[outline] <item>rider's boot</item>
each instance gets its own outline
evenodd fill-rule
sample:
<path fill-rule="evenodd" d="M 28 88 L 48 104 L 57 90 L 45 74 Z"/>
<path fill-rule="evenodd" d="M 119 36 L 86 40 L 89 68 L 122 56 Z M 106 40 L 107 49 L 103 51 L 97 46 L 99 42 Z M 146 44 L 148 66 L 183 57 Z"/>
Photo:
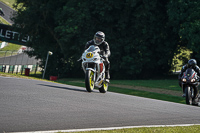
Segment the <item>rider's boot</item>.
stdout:
<path fill-rule="evenodd" d="M 110 83 L 109 78 L 110 80 L 109 68 L 110 70 L 110 64 L 108 60 L 108 59 L 104 62 L 105 66 L 105 81 L 109 83 Z"/>
<path fill-rule="evenodd" d="M 105 74 L 105 80 L 109 83 L 110 83 L 109 78 L 110 80 L 110 76 L 109 71 L 106 71 Z"/>
<path fill-rule="evenodd" d="M 186 97 L 185 90 L 186 89 L 182 89 L 183 93 L 182 97 Z"/>
<path fill-rule="evenodd" d="M 192 102 L 193 105 L 198 105 L 199 100 L 198 96 L 195 98 L 194 99 Z"/>
<path fill-rule="evenodd" d="M 198 105 L 199 99 L 199 92 L 197 87 L 199 86 L 195 86 L 195 92 L 194 90 L 195 96 L 195 98 L 193 100 L 193 105 Z"/>

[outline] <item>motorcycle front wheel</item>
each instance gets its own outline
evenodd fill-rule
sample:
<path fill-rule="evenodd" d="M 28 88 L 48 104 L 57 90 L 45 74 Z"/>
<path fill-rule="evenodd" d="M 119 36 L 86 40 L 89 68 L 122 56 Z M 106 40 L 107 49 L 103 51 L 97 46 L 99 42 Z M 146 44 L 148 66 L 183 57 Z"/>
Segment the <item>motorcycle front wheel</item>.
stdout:
<path fill-rule="evenodd" d="M 102 86 L 103 87 L 99 88 L 99 92 L 102 93 L 106 93 L 108 88 L 108 83 L 105 81 L 104 81 Z"/>
<path fill-rule="evenodd" d="M 93 81 L 94 77 L 94 72 L 90 70 L 87 70 L 86 72 L 85 79 L 85 83 L 86 89 L 88 92 L 92 92 L 94 88 L 94 79 Z"/>
<path fill-rule="evenodd" d="M 186 104 L 191 105 L 192 103 L 192 99 L 191 88 L 190 87 L 186 87 L 185 89 L 186 99 Z"/>

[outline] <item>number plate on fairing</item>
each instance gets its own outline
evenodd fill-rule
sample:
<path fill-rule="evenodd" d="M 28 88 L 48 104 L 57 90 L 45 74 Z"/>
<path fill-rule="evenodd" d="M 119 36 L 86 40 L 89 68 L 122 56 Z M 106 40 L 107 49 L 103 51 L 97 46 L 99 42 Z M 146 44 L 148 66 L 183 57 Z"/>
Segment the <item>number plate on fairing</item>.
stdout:
<path fill-rule="evenodd" d="M 94 55 L 90 52 L 86 54 L 86 58 L 92 58 L 93 56 Z"/>

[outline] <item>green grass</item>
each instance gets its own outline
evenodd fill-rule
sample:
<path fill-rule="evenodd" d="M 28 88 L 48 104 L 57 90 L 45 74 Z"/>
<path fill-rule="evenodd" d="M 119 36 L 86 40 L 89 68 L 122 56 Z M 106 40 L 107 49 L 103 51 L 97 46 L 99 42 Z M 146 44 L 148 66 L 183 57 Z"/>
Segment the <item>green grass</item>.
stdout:
<path fill-rule="evenodd" d="M 171 90 L 180 91 L 180 88 L 178 84 L 178 80 L 177 79 L 169 80 L 171 79 L 167 79 L 163 80 L 114 80 L 110 82 L 113 84 L 120 84 L 124 85 L 137 86 L 142 86 L 152 88 L 158 88 Z"/>
<path fill-rule="evenodd" d="M 20 45 L 9 43 L 8 45 L 1 49 L 0 50 L 0 57 L 8 56 L 15 55 L 16 55 L 21 46 L 22 45 Z"/>
<path fill-rule="evenodd" d="M 149 98 L 160 100 L 172 102 L 180 103 L 184 104 L 185 103 L 185 99 L 180 96 L 175 96 L 163 94 L 151 92 L 145 91 L 135 90 L 124 88 L 119 88 L 110 86 L 108 91 L 113 92 L 124 94 L 129 95 L 144 97 Z"/>
<path fill-rule="evenodd" d="M 152 88 L 157 88 L 171 90 L 176 91 L 180 91 L 180 87 L 178 83 L 178 76 L 175 75 L 173 78 L 166 79 L 160 80 L 110 80 L 111 84 L 123 85 L 134 86 L 140 86 Z M 84 81 L 84 79 L 62 79 L 61 83 L 62 82 L 77 81 L 85 82 Z"/>
<path fill-rule="evenodd" d="M 7 46 L 1 49 L 0 50 L 1 51 L 18 51 L 20 49 L 21 45 L 20 45 L 9 43 Z"/>
<path fill-rule="evenodd" d="M 0 18 L 0 23 L 3 24 L 10 25 L 10 23 L 9 23 L 4 19 L 1 17 Z"/>
<path fill-rule="evenodd" d="M 21 8 L 21 4 L 19 4 L 17 9 L 14 9 L 13 6 L 14 5 L 16 0 L 0 0 L 0 1 L 4 3 L 11 8 L 17 11 L 20 6 Z"/>
<path fill-rule="evenodd" d="M 166 90 L 182 91 L 181 90 L 181 89 L 178 85 L 178 80 L 111 80 L 111 84 L 126 85 L 135 86 L 139 86 L 153 88 L 160 88 Z M 185 99 L 180 96 L 175 96 L 163 94 L 157 93 L 152 92 L 129 89 L 125 87 L 117 87 L 109 86 L 108 91 L 118 93 L 137 96 L 149 98 L 161 100 L 173 102 L 185 104 Z M 85 87 L 84 79 L 60 79 L 56 81 L 56 82 L 64 84 L 67 84 L 76 86 Z"/>
<path fill-rule="evenodd" d="M 10 7 L 12 8 L 14 6 L 12 6 L 15 2 L 15 0 L 0 0 L 0 1 L 4 3 Z"/>
<path fill-rule="evenodd" d="M 6 73 L 0 72 L 0 76 L 11 77 L 23 78 L 30 79 L 41 80 L 48 81 L 50 81 L 46 79 L 42 79 L 42 73 L 40 72 L 36 72 L 36 74 L 33 72 L 34 73 L 30 72 L 29 76 L 25 76 L 24 72 L 21 76 L 21 73 L 16 74 L 16 73 L 11 74 L 13 73 Z"/>
<path fill-rule="evenodd" d="M 104 131 L 106 130 L 98 131 L 94 131 L 78 132 L 75 133 L 199 133 L 200 129 L 200 126 L 199 125 L 195 125 L 193 126 L 185 126 L 169 127 L 152 127 L 136 128 L 124 129 L 116 130 L 112 130 Z"/>

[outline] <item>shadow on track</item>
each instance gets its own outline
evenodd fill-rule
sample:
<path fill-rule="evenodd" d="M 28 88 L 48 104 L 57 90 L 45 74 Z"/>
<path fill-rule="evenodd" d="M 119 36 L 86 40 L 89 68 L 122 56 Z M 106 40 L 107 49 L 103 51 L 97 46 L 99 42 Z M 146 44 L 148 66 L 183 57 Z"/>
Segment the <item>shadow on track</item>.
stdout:
<path fill-rule="evenodd" d="M 69 90 L 77 91 L 82 92 L 86 92 L 88 91 L 84 90 L 73 88 L 63 87 L 51 85 L 42 84 L 38 84 L 38 85 L 45 86 L 49 87 L 62 89 Z"/>

